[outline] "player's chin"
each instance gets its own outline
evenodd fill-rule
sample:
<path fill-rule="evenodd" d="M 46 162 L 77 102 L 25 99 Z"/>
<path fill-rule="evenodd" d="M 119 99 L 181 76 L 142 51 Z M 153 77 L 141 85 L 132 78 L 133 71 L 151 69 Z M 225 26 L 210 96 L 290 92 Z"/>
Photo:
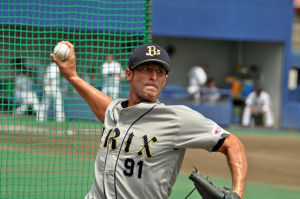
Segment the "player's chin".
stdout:
<path fill-rule="evenodd" d="M 158 90 L 146 90 L 144 93 L 144 98 L 148 100 L 147 101 L 151 102 L 156 101 L 159 94 Z"/>

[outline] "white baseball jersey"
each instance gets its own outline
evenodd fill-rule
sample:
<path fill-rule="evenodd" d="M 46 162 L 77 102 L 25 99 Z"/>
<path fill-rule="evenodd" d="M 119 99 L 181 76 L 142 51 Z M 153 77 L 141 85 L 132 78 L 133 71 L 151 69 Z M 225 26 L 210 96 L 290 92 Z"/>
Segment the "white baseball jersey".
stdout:
<path fill-rule="evenodd" d="M 219 141 L 230 134 L 221 128 L 214 122 L 206 118 L 199 113 L 185 106 L 166 106 L 160 103 L 141 103 L 132 107 L 123 107 L 126 101 L 122 100 L 114 100 L 108 107 L 105 114 L 104 129 L 95 163 L 95 179 L 90 192 L 86 195 L 86 199 L 126 199 L 133 198 L 154 199 L 168 198 L 170 195 L 177 176 L 180 171 L 186 148 L 201 148 L 212 151 Z"/>
<path fill-rule="evenodd" d="M 63 100 L 62 91 L 60 85 L 60 74 L 58 66 L 53 61 L 47 68 L 45 72 L 44 80 L 45 88 L 45 95 L 41 103 L 40 112 L 39 110 L 38 119 L 39 121 L 43 121 L 47 120 L 48 115 L 48 111 L 50 107 L 52 98 L 54 101 L 55 112 L 56 120 L 60 122 L 65 120 L 65 116 L 63 104 Z"/>
<path fill-rule="evenodd" d="M 271 110 L 271 99 L 269 94 L 265 91 L 261 91 L 260 95 L 258 96 L 257 96 L 255 91 L 254 91 L 250 93 L 246 99 L 245 103 L 246 105 L 243 112 L 242 123 L 243 126 L 248 126 L 250 125 L 252 112 L 250 107 L 253 106 L 255 107 L 257 111 L 262 110 L 264 111 L 265 125 L 268 127 L 272 127 L 274 124 L 273 114 Z"/>
<path fill-rule="evenodd" d="M 199 66 L 195 66 L 191 68 L 188 74 L 188 81 L 189 79 L 187 90 L 190 94 L 194 95 L 194 98 L 197 100 L 201 99 L 200 98 L 200 93 L 201 89 L 200 85 L 201 85 L 205 84 L 207 80 L 207 76 L 204 70 Z"/>
<path fill-rule="evenodd" d="M 188 74 L 189 80 L 189 84 L 192 85 L 196 85 L 198 86 L 206 83 L 207 79 L 207 76 L 204 70 L 199 66 L 195 66 L 193 67 L 192 67 Z"/>
<path fill-rule="evenodd" d="M 44 81 L 45 86 L 49 86 L 51 91 L 56 92 L 56 90 L 60 90 L 60 74 L 58 66 L 57 67 L 56 63 L 51 63 L 47 68 L 45 72 Z"/>
<path fill-rule="evenodd" d="M 116 61 L 111 61 L 113 62 L 104 62 L 102 66 L 102 72 L 104 76 L 108 76 L 114 74 L 120 74 L 121 72 L 121 65 L 120 63 Z"/>
<path fill-rule="evenodd" d="M 33 84 L 31 79 L 25 75 L 21 75 L 23 74 L 16 76 L 15 83 L 15 94 L 16 98 L 20 98 L 22 97 L 21 93 L 24 92 L 31 92 L 32 90 L 32 88 Z"/>
<path fill-rule="evenodd" d="M 250 93 L 246 99 L 245 103 L 246 103 L 247 106 L 254 106 L 257 110 L 261 110 L 261 109 L 265 111 L 267 109 L 268 109 L 271 104 L 271 102 L 270 97 L 268 93 L 262 90 L 259 96 L 257 96 L 255 91 L 254 91 Z"/>
<path fill-rule="evenodd" d="M 34 111 L 37 112 L 39 109 L 40 108 L 39 101 L 37 94 L 32 90 L 33 83 L 31 79 L 27 76 L 21 74 L 17 76 L 15 80 L 15 97 L 16 99 L 21 101 L 20 106 L 16 109 L 16 113 L 21 114 L 25 113 L 25 112 L 29 107 L 31 104 Z"/>
<path fill-rule="evenodd" d="M 120 75 L 122 71 L 120 62 L 113 61 L 111 62 L 107 62 L 103 63 L 102 68 L 103 77 L 104 77 L 103 81 L 102 92 L 107 95 L 111 97 L 112 99 L 116 99 L 119 97 L 119 93 Z"/>

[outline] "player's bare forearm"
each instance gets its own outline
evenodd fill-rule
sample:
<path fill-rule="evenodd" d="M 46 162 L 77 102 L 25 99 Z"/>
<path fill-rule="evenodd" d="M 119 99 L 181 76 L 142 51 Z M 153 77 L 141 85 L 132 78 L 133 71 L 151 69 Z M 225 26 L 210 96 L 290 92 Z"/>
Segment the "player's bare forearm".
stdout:
<path fill-rule="evenodd" d="M 70 55 L 68 59 L 64 61 L 62 61 L 58 59 L 53 55 L 55 54 L 50 54 L 50 55 L 55 63 L 59 66 L 59 69 L 61 73 L 73 86 L 89 105 L 91 109 L 99 120 L 104 123 L 104 119 L 105 111 L 107 107 L 112 100 L 112 99 L 101 92 L 95 88 L 79 77 L 76 71 L 76 58 L 74 50 L 74 47 L 70 42 L 66 41 L 62 41 L 57 44 L 66 44 L 70 49 Z"/>
<path fill-rule="evenodd" d="M 231 171 L 232 177 L 232 185 L 235 192 L 242 198 L 243 198 L 246 180 L 247 175 L 248 171 L 248 165 L 245 151 L 244 146 L 240 140 L 235 136 L 231 134 L 225 140 L 225 141 L 218 151 L 223 153 L 225 154 Z"/>

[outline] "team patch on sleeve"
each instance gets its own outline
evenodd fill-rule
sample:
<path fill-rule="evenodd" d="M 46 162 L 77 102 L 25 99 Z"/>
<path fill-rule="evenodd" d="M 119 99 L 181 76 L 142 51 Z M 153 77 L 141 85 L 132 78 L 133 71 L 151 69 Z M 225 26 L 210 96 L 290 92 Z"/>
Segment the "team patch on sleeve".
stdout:
<path fill-rule="evenodd" d="M 220 135 L 224 133 L 224 129 L 222 129 L 219 125 L 215 124 L 214 125 L 214 126 L 211 132 L 212 134 L 216 135 Z"/>

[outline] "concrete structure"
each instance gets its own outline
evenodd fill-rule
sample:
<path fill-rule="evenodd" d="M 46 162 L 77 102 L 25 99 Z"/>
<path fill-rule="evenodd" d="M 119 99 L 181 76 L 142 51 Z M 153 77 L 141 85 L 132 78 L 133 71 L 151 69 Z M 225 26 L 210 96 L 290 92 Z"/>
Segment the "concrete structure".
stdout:
<path fill-rule="evenodd" d="M 218 1 L 192 0 L 184 2 L 177 0 L 165 0 L 163 1 L 153 1 L 153 40 L 172 52 L 171 57 L 174 73 L 170 74 L 169 83 L 185 84 L 187 79 L 181 74 L 186 74 L 189 68 L 196 63 L 203 62 L 209 63 L 208 73 L 217 80 L 217 85 L 225 87 L 225 78 L 232 75 L 234 72 L 232 68 L 237 65 L 242 66 L 245 71 L 249 71 L 251 65 L 256 64 L 261 72 L 259 83 L 263 88 L 269 92 L 272 98 L 276 127 L 293 127 L 289 125 L 285 125 L 285 121 L 290 119 L 288 115 L 298 110 L 299 108 L 292 110 L 288 108 L 288 104 L 296 100 L 290 98 L 290 92 L 287 87 L 288 79 L 288 74 L 291 67 L 291 42 L 293 18 L 293 0 L 258 0 L 246 1 L 234 0 Z M 300 122 L 296 119 L 295 124 Z"/>

